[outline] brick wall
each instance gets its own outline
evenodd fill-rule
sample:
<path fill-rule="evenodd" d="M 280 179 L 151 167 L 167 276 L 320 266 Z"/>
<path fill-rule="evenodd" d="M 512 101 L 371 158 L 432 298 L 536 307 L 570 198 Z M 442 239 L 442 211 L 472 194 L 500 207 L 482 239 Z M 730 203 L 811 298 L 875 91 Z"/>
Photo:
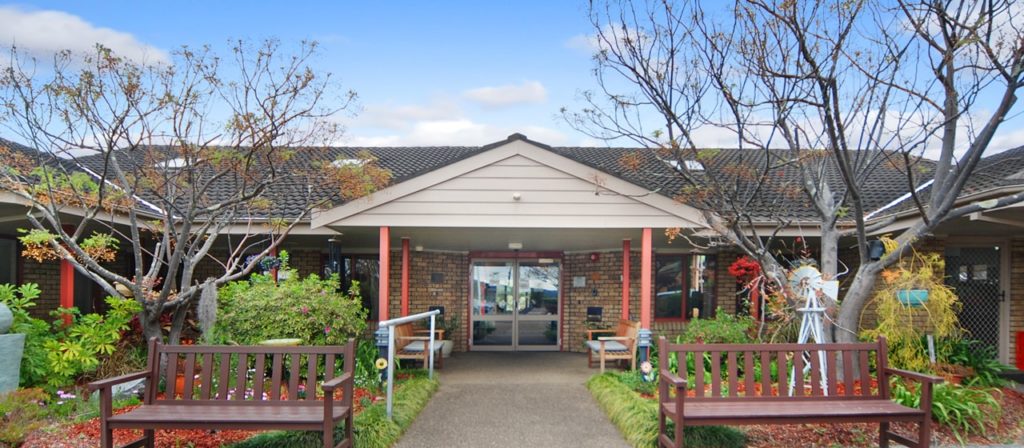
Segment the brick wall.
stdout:
<path fill-rule="evenodd" d="M 50 320 L 49 312 L 59 308 L 60 292 L 60 262 L 56 260 L 41 262 L 24 258 L 23 262 L 22 283 L 36 283 L 41 291 L 41 295 L 36 301 L 37 306 L 30 310 L 33 317 Z"/>
<path fill-rule="evenodd" d="M 467 341 L 469 265 L 468 254 L 454 252 L 410 251 L 409 312 L 413 314 L 428 311 L 429 306 L 444 306 L 446 318 L 457 317 L 459 330 L 452 335 L 445 336 L 454 342 L 454 351 L 464 351 L 468 348 Z M 392 251 L 390 261 L 389 312 L 391 318 L 401 316 L 401 290 L 402 256 L 400 251 Z"/>

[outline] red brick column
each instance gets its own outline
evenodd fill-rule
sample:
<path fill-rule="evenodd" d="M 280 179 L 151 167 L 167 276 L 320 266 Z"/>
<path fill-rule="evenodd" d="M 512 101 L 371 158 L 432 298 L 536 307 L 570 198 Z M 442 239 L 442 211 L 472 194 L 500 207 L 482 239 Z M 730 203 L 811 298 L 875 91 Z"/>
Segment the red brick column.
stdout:
<path fill-rule="evenodd" d="M 622 283 L 622 308 L 621 313 L 622 319 L 629 320 L 629 302 L 630 280 L 630 247 L 631 241 L 628 239 L 623 239 L 623 246 Z"/>

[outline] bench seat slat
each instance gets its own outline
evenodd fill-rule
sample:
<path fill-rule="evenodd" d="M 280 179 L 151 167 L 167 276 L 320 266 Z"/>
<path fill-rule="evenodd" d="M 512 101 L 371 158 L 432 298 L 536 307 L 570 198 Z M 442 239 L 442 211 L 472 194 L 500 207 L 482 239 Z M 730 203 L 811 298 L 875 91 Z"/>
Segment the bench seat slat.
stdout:
<path fill-rule="evenodd" d="M 797 401 L 739 401 L 715 400 L 687 402 L 684 411 L 683 421 L 685 425 L 732 424 L 741 425 L 745 424 L 780 423 L 791 421 L 791 423 L 832 422 L 847 418 L 860 422 L 869 421 L 875 417 L 885 421 L 919 420 L 924 413 L 920 409 L 909 408 L 887 400 L 870 399 L 866 400 L 823 400 L 819 402 L 807 400 Z M 664 410 L 670 417 L 676 414 L 675 403 L 661 403 Z"/>
<path fill-rule="evenodd" d="M 207 425 L 218 428 L 226 428 L 233 424 L 268 425 L 277 425 L 287 423 L 322 425 L 324 414 L 323 406 L 319 404 L 307 406 L 282 406 L 226 405 L 222 402 L 215 405 L 207 406 L 190 404 L 186 405 L 165 404 L 155 405 L 145 405 L 123 414 L 112 416 L 108 420 L 113 427 L 130 427 L 135 424 L 151 427 L 158 425 L 165 427 L 195 428 L 199 424 Z M 348 408 L 337 404 L 334 408 L 334 416 L 338 421 L 347 416 Z M 181 426 L 172 426 L 177 423 Z"/>

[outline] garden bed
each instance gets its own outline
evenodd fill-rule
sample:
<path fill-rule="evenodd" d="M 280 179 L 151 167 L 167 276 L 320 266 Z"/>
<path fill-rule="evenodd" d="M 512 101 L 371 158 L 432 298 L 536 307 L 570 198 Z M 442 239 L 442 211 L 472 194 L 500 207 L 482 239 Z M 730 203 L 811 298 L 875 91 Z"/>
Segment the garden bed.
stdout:
<path fill-rule="evenodd" d="M 156 448 L 175 448 L 185 446 L 195 448 L 214 448 L 242 443 L 243 446 L 306 446 L 302 443 L 292 444 L 280 441 L 295 439 L 295 437 L 283 436 L 284 432 L 262 433 L 258 431 L 226 430 L 213 431 L 203 430 L 157 430 L 156 435 Z M 55 422 L 34 432 L 27 437 L 21 448 L 91 448 L 99 445 L 99 418 L 94 418 L 69 425 L 67 421 Z M 396 389 L 396 421 L 400 412 L 405 421 L 400 423 L 394 438 L 401 434 L 436 389 L 438 380 L 428 380 L 417 374 L 404 374 L 399 376 L 400 383 Z M 357 442 L 364 427 L 371 427 L 375 430 L 384 425 L 377 421 L 383 412 L 375 408 L 383 408 L 385 398 L 363 388 L 356 388 L 353 401 L 356 420 Z M 141 430 L 116 430 L 115 435 L 115 445 L 119 446 L 141 437 Z M 126 413 L 139 405 L 135 404 L 117 409 L 114 414 Z M 390 432 L 395 432 L 395 428 L 387 428 Z M 315 439 L 319 443 L 319 432 Z"/>
<path fill-rule="evenodd" d="M 687 446 L 701 446 L 765 448 L 783 446 L 818 447 L 877 447 L 878 424 L 846 424 L 766 425 L 756 425 L 737 427 L 702 427 L 686 428 Z M 586 384 L 602 408 L 630 444 L 636 447 L 656 447 L 657 427 L 657 400 L 650 383 L 640 384 L 637 374 L 626 372 L 595 375 Z M 1001 388 L 993 395 L 1002 407 L 1000 419 L 987 423 L 984 434 L 972 433 L 965 436 L 964 442 L 974 445 L 1024 444 L 1024 394 L 1012 388 Z M 936 424 L 933 428 L 933 439 L 941 446 L 956 446 L 960 444 L 953 430 L 947 426 Z M 916 432 L 916 424 L 898 423 L 893 425 L 899 432 L 908 433 Z"/>

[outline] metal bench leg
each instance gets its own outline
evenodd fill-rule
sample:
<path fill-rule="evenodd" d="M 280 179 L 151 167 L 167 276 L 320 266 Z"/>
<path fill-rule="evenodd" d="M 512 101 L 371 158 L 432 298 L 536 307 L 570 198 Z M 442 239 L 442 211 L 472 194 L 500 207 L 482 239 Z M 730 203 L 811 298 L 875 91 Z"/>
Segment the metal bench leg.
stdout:
<path fill-rule="evenodd" d="M 147 448 L 155 448 L 155 430 L 151 429 L 147 429 L 143 431 L 143 436 L 146 441 L 144 446 Z"/>
<path fill-rule="evenodd" d="M 879 423 L 879 448 L 888 448 L 889 444 L 888 433 L 890 429 L 890 423 L 886 422 Z"/>

